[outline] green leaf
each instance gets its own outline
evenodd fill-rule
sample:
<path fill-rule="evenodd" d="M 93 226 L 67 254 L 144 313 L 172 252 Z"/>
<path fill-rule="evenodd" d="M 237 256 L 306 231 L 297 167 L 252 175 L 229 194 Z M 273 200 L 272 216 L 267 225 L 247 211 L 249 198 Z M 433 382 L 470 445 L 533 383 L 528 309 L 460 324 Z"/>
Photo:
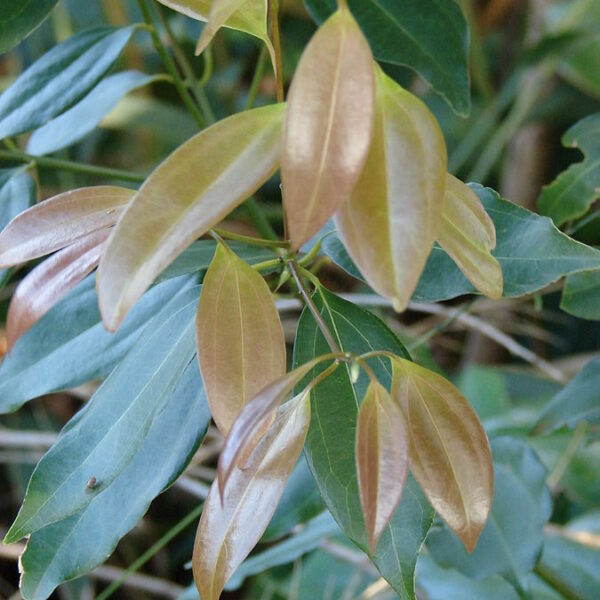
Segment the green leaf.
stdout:
<path fill-rule="evenodd" d="M 59 0 L 12 0 L 8 2 L 4 2 L 0 8 L 0 53 L 8 51 L 33 32 L 47 17 Z"/>
<path fill-rule="evenodd" d="M 465 576 L 458 571 L 440 566 L 428 555 L 420 555 L 417 567 L 417 588 L 424 591 L 428 600 L 518 600 L 519 596 L 511 585 L 499 575 L 492 575 L 480 581 Z"/>
<path fill-rule="evenodd" d="M 442 95 L 457 113 L 466 116 L 470 109 L 469 77 L 467 68 L 468 46 L 468 26 L 457 3 L 447 0 L 348 0 L 348 6 L 361 27 L 371 46 L 375 58 L 388 63 L 405 65 L 416 71 Z M 322 22 L 336 9 L 336 0 L 304 0 L 316 22 Z"/>
<path fill-rule="evenodd" d="M 546 470 L 537 457 L 527 444 L 515 438 L 496 438 L 491 444 L 494 459 L 495 481 L 495 491 L 491 514 L 474 551 L 469 554 L 464 548 L 458 538 L 446 528 L 433 529 L 428 538 L 428 546 L 434 559 L 442 566 L 454 568 L 469 577 L 480 579 L 496 574 L 504 576 L 514 585 L 523 589 L 526 585 L 526 578 L 537 562 L 543 543 L 543 528 L 552 511 L 552 499 L 546 484 Z"/>
<path fill-rule="evenodd" d="M 584 160 L 571 166 L 556 178 L 554 182 L 544 188 L 538 202 L 538 207 L 541 213 L 551 217 L 557 226 L 583 215 L 588 211 L 594 201 L 600 197 L 600 113 L 586 117 L 577 123 L 567 131 L 562 140 L 563 146 L 579 148 L 585 156 Z"/>
<path fill-rule="evenodd" d="M 57 442 L 43 457 L 33 473 L 23 505 L 13 525 L 6 536 L 7 543 L 65 518 L 88 505 L 92 499 L 106 488 L 132 461 L 145 439 L 157 414 L 161 411 L 195 354 L 194 318 L 200 287 L 196 286 L 177 297 L 158 313 L 134 347 L 101 386 L 83 412 L 72 419 Z M 92 476 L 98 482 L 92 491 L 86 485 Z"/>
<path fill-rule="evenodd" d="M 600 303 L 598 300 L 600 292 L 600 270 L 591 270 L 573 274 L 567 277 L 564 285 L 560 303 L 560 308 L 566 312 L 582 319 L 595 320 L 600 320 Z"/>
<path fill-rule="evenodd" d="M 81 140 L 98 126 L 102 120 L 118 103 L 125 96 L 130 92 L 153 82 L 155 78 L 136 71 L 125 71 L 105 78 L 86 96 L 71 108 L 59 116 L 53 119 L 34 132 L 28 141 L 27 152 L 32 155 L 39 156 L 52 153 L 65 148 Z"/>
<path fill-rule="evenodd" d="M 0 414 L 15 411 L 27 401 L 47 393 L 71 388 L 91 380 L 106 377 L 121 360 L 136 341 L 142 330 L 152 318 L 190 279 L 175 279 L 154 287 L 144 295 L 116 334 L 109 334 L 103 327 L 97 305 L 94 276 L 89 276 L 20 338 L 10 355 L 4 358 L 0 367 Z"/>
<path fill-rule="evenodd" d="M 116 61 L 135 30 L 134 26 L 123 28 L 102 27 L 78 33 L 50 50 L 23 73 L 0 97 L 0 139 L 34 129 L 50 120 L 74 104 L 96 85 Z"/>
<path fill-rule="evenodd" d="M 557 66 L 558 73 L 574 86 L 593 97 L 600 98 L 600 61 L 589 58 L 600 55 L 600 40 L 597 34 L 589 36 L 584 36 L 580 34 L 579 39 L 565 52 L 560 56 L 560 60 Z"/>
<path fill-rule="evenodd" d="M 22 573 L 21 592 L 27 600 L 47 598 L 55 587 L 65 581 L 86 573 L 106 560 L 122 537 L 136 525 L 146 511 L 151 501 L 174 481 L 185 467 L 204 437 L 211 420 L 197 364 L 192 360 L 186 369 L 174 392 L 170 394 L 164 408 L 154 420 L 145 439 L 130 464 L 82 509 L 65 519 L 32 533 L 21 561 Z"/>
<path fill-rule="evenodd" d="M 355 435 L 359 401 L 367 391 L 368 379 L 363 373 L 353 387 L 348 367 L 343 365 L 311 391 L 312 419 L 305 448 L 306 456 L 322 496 L 332 514 L 346 535 L 367 552 L 368 543 L 360 502 L 354 453 Z M 408 477 L 403 497 L 389 525 L 384 531 L 372 560 L 402 599 L 414 599 L 414 571 L 419 551 L 431 524 L 433 513 L 412 477 Z M 375 350 L 386 350 L 402 357 L 410 358 L 394 334 L 376 316 L 322 289 L 313 298 L 320 312 L 334 334 L 342 350 L 363 353 Z M 330 350 L 309 311 L 304 311 L 299 322 L 296 340 L 294 364 L 300 365 Z M 391 365 L 387 357 L 368 360 L 380 383 L 389 389 L 392 375 Z M 322 371 L 323 367 L 314 369 L 311 378 Z"/>
<path fill-rule="evenodd" d="M 557 394 L 553 398 L 547 406 L 540 417 L 538 425 L 539 430 L 549 433 L 563 426 L 574 427 L 581 421 L 596 423 L 600 418 L 600 402 L 598 402 L 598 391 L 600 384 L 600 358 L 596 358 L 587 363 L 574 379 Z"/>

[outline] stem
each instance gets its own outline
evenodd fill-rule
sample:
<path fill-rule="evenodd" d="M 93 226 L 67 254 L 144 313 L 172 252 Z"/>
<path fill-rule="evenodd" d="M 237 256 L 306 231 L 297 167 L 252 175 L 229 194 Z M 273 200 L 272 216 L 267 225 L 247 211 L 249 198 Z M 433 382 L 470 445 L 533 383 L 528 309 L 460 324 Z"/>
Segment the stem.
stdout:
<path fill-rule="evenodd" d="M 206 122 L 204 118 L 187 89 L 185 84 L 181 77 L 175 64 L 162 42 L 154 25 L 148 0 L 138 0 L 138 4 L 142 13 L 145 22 L 151 27 L 150 32 L 154 47 L 160 56 L 166 69 L 173 79 L 173 82 L 179 95 L 201 130 L 206 126 Z"/>
<path fill-rule="evenodd" d="M 283 73 L 281 47 L 279 25 L 279 0 L 268 0 L 268 12 L 270 21 L 271 37 L 274 49 L 275 57 L 275 71 L 277 87 L 277 102 L 279 103 L 284 102 Z"/>
<path fill-rule="evenodd" d="M 114 582 L 95 598 L 98 600 L 105 600 L 110 597 L 113 593 L 123 585 L 129 575 L 134 573 L 138 570 L 165 546 L 175 537 L 184 530 L 199 517 L 202 511 L 203 504 L 201 504 L 175 525 L 135 561 L 128 568 L 120 579 Z"/>
<path fill-rule="evenodd" d="M 266 46 L 263 46 L 259 56 L 253 78 L 249 90 L 245 109 L 250 110 L 255 104 L 256 100 L 267 62 L 268 54 Z"/>
<path fill-rule="evenodd" d="M 283 241 L 267 239 L 263 239 L 247 236 L 230 231 L 217 228 L 213 228 L 212 231 L 222 238 L 244 242 L 251 245 L 267 247 L 279 247 L 284 248 L 288 246 L 287 242 Z"/>
<path fill-rule="evenodd" d="M 301 296 L 305 304 L 310 311 L 329 346 L 333 353 L 340 353 L 341 350 L 324 320 L 314 303 L 298 271 L 297 263 L 293 260 L 288 263 L 288 267 L 295 281 Z"/>
<path fill-rule="evenodd" d="M 29 163 L 34 163 L 43 168 L 49 168 L 115 179 L 137 183 L 142 183 L 146 178 L 142 175 L 127 171 L 105 167 L 84 164 L 71 161 L 40 156 L 33 156 L 20 151 L 4 151 L 0 150 L 0 159 L 9 160 L 14 160 Z"/>
<path fill-rule="evenodd" d="M 559 592 L 559 594 L 568 600 L 582 600 L 582 597 L 576 591 L 571 589 L 566 583 L 557 579 L 551 571 L 541 564 L 539 564 L 534 568 L 534 572 L 547 584 L 553 589 Z"/>

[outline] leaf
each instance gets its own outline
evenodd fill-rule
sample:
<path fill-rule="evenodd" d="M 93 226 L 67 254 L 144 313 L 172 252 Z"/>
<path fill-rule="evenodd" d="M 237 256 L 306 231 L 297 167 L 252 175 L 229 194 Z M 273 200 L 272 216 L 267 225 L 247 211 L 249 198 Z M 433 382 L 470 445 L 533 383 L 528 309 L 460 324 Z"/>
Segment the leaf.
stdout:
<path fill-rule="evenodd" d="M 284 335 L 278 313 L 269 288 L 260 274 L 238 257 L 225 244 L 219 244 L 212 262 L 205 276 L 196 319 L 196 337 L 199 364 L 212 416 L 221 432 L 226 435 L 243 407 L 268 384 L 286 374 L 286 352 Z"/>
<path fill-rule="evenodd" d="M 490 512 L 494 490 L 492 459 L 488 439 L 475 412 L 468 402 L 452 384 L 439 375 L 413 363 L 399 358 L 393 361 L 394 376 L 392 386 L 392 394 L 407 416 L 410 445 L 409 459 L 411 472 L 419 483 L 433 507 L 461 540 L 469 552 L 473 551 Z"/>
<path fill-rule="evenodd" d="M 26 599 L 47 598 L 56 586 L 67 580 L 83 575 L 105 561 L 113 551 L 118 541 L 136 525 L 146 511 L 151 501 L 172 483 L 186 466 L 204 437 L 210 421 L 210 415 L 196 362 L 191 360 L 174 391 L 170 393 L 164 408 L 153 421 L 145 439 L 129 465 L 83 508 L 65 519 L 34 532 L 31 536 L 20 562 L 22 571 L 21 592 Z"/>
<path fill-rule="evenodd" d="M 373 61 L 367 42 L 347 8 L 340 8 L 316 33 L 304 51 L 290 87 L 285 125 L 281 168 L 283 199 L 292 248 L 298 249 L 319 230 L 348 198 L 364 166 L 373 132 L 375 89 Z"/>
<path fill-rule="evenodd" d="M 582 319 L 595 320 L 600 320 L 600 304 L 598 301 L 598 296 L 600 292 L 600 270 L 591 270 L 569 275 L 566 279 L 561 296 L 560 307 L 563 311 Z"/>
<path fill-rule="evenodd" d="M 358 412 L 356 436 L 356 458 L 360 498 L 369 542 L 370 552 L 374 553 L 380 537 L 390 520 L 401 499 L 407 474 L 408 462 L 408 445 L 403 414 L 388 392 L 381 384 L 373 381 L 369 386 Z"/>
<path fill-rule="evenodd" d="M 121 99 L 131 91 L 154 82 L 156 78 L 136 71 L 125 71 L 105 78 L 87 95 L 71 108 L 59 116 L 53 119 L 35 131 L 29 139 L 27 147 L 28 154 L 38 156 L 52 153 L 65 148 L 81 140 L 98 126 L 102 120 L 118 103 Z"/>
<path fill-rule="evenodd" d="M 0 17 L 0 53 L 10 50 L 34 31 L 47 17 L 59 0 L 14 0 L 2 6 L 2 11 Z"/>
<path fill-rule="evenodd" d="M 541 552 L 543 540 L 543 528 L 550 516 L 552 509 L 552 499 L 546 484 L 546 470 L 529 446 L 520 439 L 503 437 L 492 441 L 492 452 L 494 457 L 495 483 L 494 500 L 490 516 L 474 551 L 469 554 L 455 536 L 447 529 L 433 529 L 428 536 L 428 547 L 433 558 L 442 566 L 451 567 L 472 578 L 483 579 L 494 574 L 501 575 L 522 590 L 526 587 L 527 574 L 534 568 Z"/>
<path fill-rule="evenodd" d="M 437 239 L 440 245 L 477 289 L 486 296 L 496 299 L 502 296 L 503 281 L 501 268 L 498 262 L 491 254 L 496 245 L 496 234 L 493 222 L 485 211 L 477 195 L 467 186 L 459 180 L 448 174 L 446 178 L 446 190 L 441 224 Z"/>
<path fill-rule="evenodd" d="M 469 76 L 467 65 L 469 45 L 469 35 L 466 21 L 458 5 L 444 0 L 348 0 L 348 5 L 368 39 L 376 59 L 389 63 L 406 65 L 421 75 L 441 95 L 446 99 L 455 112 L 463 116 L 469 114 L 470 104 Z M 304 0 L 307 7 L 318 22 L 323 21 L 335 8 L 335 0 Z"/>
<path fill-rule="evenodd" d="M 592 31 L 591 35 L 583 35 L 580 33 L 576 42 L 569 47 L 567 51 L 561 54 L 560 60 L 557 65 L 557 70 L 559 74 L 574 86 L 589 95 L 597 99 L 600 98 L 600 68 L 598 61 L 590 60 L 590 56 L 597 56 L 600 51 L 600 41 L 597 34 Z"/>
<path fill-rule="evenodd" d="M 281 125 L 285 108 L 281 103 L 240 113 L 221 121 L 199 133 L 179 148 L 158 166 L 138 191 L 123 215 L 109 241 L 98 270 L 98 288 L 100 309 L 106 326 L 111 330 L 115 330 L 133 305 L 158 274 L 174 260 L 186 247 L 216 224 L 264 183 L 275 171 L 279 162 Z M 200 169 L 198 162 L 198 156 L 204 157 Z"/>
<path fill-rule="evenodd" d="M 117 59 L 135 31 L 135 26 L 123 28 L 102 27 L 81 32 L 53 48 L 27 69 L 0 97 L 0 139 L 34 129 L 50 120 L 74 104 L 88 92 L 107 72 Z"/>
<path fill-rule="evenodd" d="M 95 269 L 100 259 L 109 231 L 105 229 L 92 233 L 70 246 L 53 255 L 28 273 L 19 284 L 12 297 L 8 311 L 6 333 L 9 352 L 20 337 L 88 274 Z"/>
<path fill-rule="evenodd" d="M 555 224 L 559 226 L 570 220 L 584 215 L 590 208 L 593 202 L 600 197 L 600 113 L 586 117 L 577 123 L 567 131 L 562 140 L 563 146 L 579 148 L 585 157 L 584 161 L 572 165 L 549 185 L 544 188 L 538 200 L 538 207 L 541 213 L 552 218 Z"/>
<path fill-rule="evenodd" d="M 436 120 L 424 104 L 377 69 L 376 82 L 377 93 L 374 137 L 364 169 L 349 199 L 336 213 L 335 221 L 340 238 L 364 277 L 374 290 L 385 297 L 393 299 L 396 310 L 404 310 L 417 283 L 437 235 L 442 214 L 447 162 L 444 139 Z"/>
<path fill-rule="evenodd" d="M 354 452 L 359 398 L 364 397 L 369 379 L 362 373 L 354 386 L 351 382 L 348 366 L 343 365 L 311 391 L 312 419 L 305 447 L 305 454 L 322 496 L 332 514 L 346 535 L 363 550 L 367 551 L 368 542 L 360 501 Z M 402 599 L 414 599 L 414 572 L 418 554 L 432 522 L 433 512 L 413 479 L 409 474 L 401 502 L 382 536 L 372 559 L 379 570 Z M 406 352 L 394 334 L 378 319 L 370 313 L 322 289 L 312 297 L 325 321 L 333 332 L 342 350 L 361 354 L 375 350 L 384 350 L 409 358 Z M 328 351 L 328 346 L 313 318 L 308 311 L 304 311 L 299 322 L 294 353 L 294 365 L 301 365 Z M 381 384 L 388 389 L 391 383 L 391 366 L 387 358 L 369 359 L 369 364 Z M 313 379 L 323 368 L 316 368 L 308 375 Z"/>
<path fill-rule="evenodd" d="M 235 469 L 231 476 L 228 492 L 223 498 L 220 494 L 218 482 L 214 481 L 204 507 L 197 533 L 193 555 L 193 565 L 194 577 L 202 600 L 217 600 L 225 584 L 255 545 L 266 528 L 301 451 L 310 421 L 310 409 L 309 392 L 297 396 L 282 407 L 268 434 L 255 449 L 244 469 Z"/>
<path fill-rule="evenodd" d="M 549 433 L 564 426 L 572 428 L 582 421 L 594 423 L 600 419 L 600 404 L 598 400 L 598 391 L 600 383 L 600 358 L 595 358 L 588 362 L 580 372 L 561 391 L 556 394 L 542 412 L 538 424 L 538 431 Z"/>
<path fill-rule="evenodd" d="M 60 194 L 37 204 L 14 218 L 0 234 L 0 265 L 7 266 L 18 264 L 49 254 L 73 243 L 90 233 L 110 227 L 115 224 L 122 211 L 133 196 L 135 191 L 114 186 L 98 186 L 78 189 Z"/>
<path fill-rule="evenodd" d="M 152 323 L 127 356 L 109 376 L 95 394 L 83 413 L 75 416 L 68 425 L 55 445 L 44 455 L 33 473 L 23 505 L 5 540 L 9 543 L 71 515 L 88 505 L 92 499 L 114 481 L 132 461 L 143 443 L 157 414 L 161 411 L 195 354 L 194 333 L 194 318 L 199 289 L 195 287 L 178 296 L 153 318 Z M 96 478 L 97 484 L 92 491 L 86 486 L 91 476 Z"/>
<path fill-rule="evenodd" d="M 97 305 L 97 297 L 95 291 L 95 276 L 87 278 L 47 313 L 20 338 L 9 356 L 5 356 L 0 366 L 0 413 L 7 413 L 18 409 L 24 402 L 50 392 L 71 388 L 89 381 L 106 377 L 123 358 L 150 320 L 190 281 L 186 278 L 174 279 L 154 287 L 143 296 L 116 334 L 109 334 L 103 327 Z"/>

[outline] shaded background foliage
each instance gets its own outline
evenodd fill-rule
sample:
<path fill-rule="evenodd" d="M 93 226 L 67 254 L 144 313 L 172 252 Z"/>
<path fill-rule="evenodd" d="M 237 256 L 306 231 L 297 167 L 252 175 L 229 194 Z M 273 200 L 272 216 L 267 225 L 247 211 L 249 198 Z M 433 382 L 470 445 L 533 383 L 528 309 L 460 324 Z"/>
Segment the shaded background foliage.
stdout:
<path fill-rule="evenodd" d="M 549 223 L 527 216 L 523 231 L 514 226 L 525 214 L 505 207 L 492 193 L 477 187 L 486 208 L 498 208 L 497 232 L 508 232 L 500 246 L 507 289 L 521 283 L 519 268 L 507 272 L 510 256 L 515 263 L 526 241 L 539 260 L 531 269 L 528 296 L 496 302 L 480 299 L 466 305 L 455 299 L 471 288 L 433 255 L 415 300 L 453 299 L 439 307 L 414 304 L 399 318 L 384 306 L 372 308 L 403 341 L 416 360 L 434 370 L 448 372 L 478 412 L 492 441 L 496 472 L 496 497 L 491 519 L 474 554 L 468 556 L 441 524 L 435 521 L 418 568 L 417 591 L 427 598 L 595 598 L 600 585 L 600 444 L 598 440 L 597 362 L 600 274 L 596 253 L 566 244 L 558 257 L 552 257 L 558 243 Z M 571 237 L 592 247 L 600 245 L 600 217 L 595 205 L 600 184 L 598 115 L 600 111 L 600 10 L 596 0 L 460 0 L 470 26 L 472 106 L 468 117 L 461 117 L 415 73 L 396 61 L 383 64 L 385 71 L 425 100 L 441 124 L 449 149 L 449 170 L 464 179 L 490 186 L 515 203 L 548 216 Z M 207 268 L 215 248 L 197 245 L 170 268 L 163 283 L 146 296 L 114 339 L 103 333 L 99 314 L 89 310 L 93 279 L 86 280 L 29 333 L 0 371 L 0 407 L 23 402 L 54 389 L 51 376 L 69 360 L 79 380 L 62 382 L 69 390 L 44 396 L 16 413 L 0 417 L 0 529 L 4 535 L 14 518 L 34 466 L 64 426 L 98 387 L 95 381 L 108 375 L 134 344 L 141 356 L 154 351 L 151 338 L 145 345 L 141 328 L 176 291 L 197 300 L 193 281 L 167 279 Z M 109 561 L 93 574 L 60 586 L 55 598 L 92 598 L 133 564 L 137 573 L 113 597 L 195 597 L 187 562 L 191 555 L 194 518 L 173 529 L 183 516 L 196 510 L 214 474 L 215 460 L 222 440 L 212 426 L 202 447 L 196 451 L 204 427 L 200 423 L 172 441 L 184 439 L 164 473 L 144 479 L 144 468 L 167 441 L 160 432 L 149 436 L 135 468 L 137 479 L 116 480 L 115 493 L 132 494 L 154 483 L 157 494 L 195 451 L 195 456 L 182 478 L 154 501 L 141 522 L 121 540 Z M 302 457 L 280 508 L 262 544 L 228 585 L 232 598 L 318 598 L 395 597 L 327 516 Z M 81 138 L 54 151 L 54 158 L 146 174 L 163 158 L 198 130 L 168 80 L 132 77 L 105 84 L 115 98 L 91 99 L 83 119 L 66 122 L 83 126 Z M 41 55 L 73 34 L 101 24 L 119 26 L 142 21 L 135 1 L 63 0 L 33 35 L 0 59 L 0 86 L 2 90 Z M 228 29 L 216 36 L 211 57 L 192 61 L 196 78 L 204 84 L 206 107 L 217 120 L 245 108 L 261 49 L 257 39 Z M 0 218 L 4 224 L 29 204 L 64 190 L 105 181 L 103 177 L 56 168 L 40 159 L 37 171 L 24 169 L 23 161 L 9 161 L 9 148 L 0 152 L 4 171 L 0 177 Z M 291 0 L 283 5 L 282 31 L 285 80 L 289 82 L 302 51 L 316 27 L 307 9 L 320 21 L 335 4 L 324 0 Z M 68 518 L 95 565 L 94 547 L 110 547 L 136 523 L 124 520 L 112 531 L 98 525 L 98 513 L 109 523 L 119 511 L 119 504 L 89 508 L 88 521 Z M 355 303 L 370 290 L 348 274 L 353 269 L 333 235 L 327 238 L 320 276 L 330 290 L 352 293 Z M 164 71 L 147 33 L 138 30 L 111 72 L 133 70 L 153 75 Z M 0 597 L 18 595 L 16 556 L 22 548 L 14 544 L 0 550 Z M 162 8 L 161 13 L 190 58 L 202 25 Z M 282 228 L 278 181 L 274 178 L 260 191 L 260 207 L 276 229 Z M 458 112 L 467 113 L 466 84 L 458 75 L 443 93 Z M 26 142 L 30 154 L 44 154 L 48 144 L 56 146 L 56 131 L 40 129 Z M 18 273 L 1 272 L 0 310 L 4 317 Z M 198 374 L 189 369 L 179 385 L 191 404 L 204 405 L 195 392 Z M 266 63 L 256 105 L 271 102 L 276 85 Z M 228 222 L 237 232 L 255 234 L 245 207 L 238 208 Z M 299 316 L 296 309 L 281 313 L 290 350 Z M 185 432 L 186 414 L 175 410 L 164 430 Z M 50 528 L 38 543 L 58 545 L 68 528 L 64 521 L 58 532 Z M 406 510 L 414 521 L 430 519 L 416 498 Z M 239 247 L 239 253 L 250 262 L 265 260 L 263 252 Z M 444 72 L 430 74 L 429 82 L 444 86 Z M 311 431 L 308 455 L 321 442 Z M 303 530 L 285 539 L 297 523 L 307 523 Z M 386 45 L 374 53 L 385 61 Z M 135 562 L 151 549 L 144 566 Z M 85 416 L 71 427 L 86 428 Z M 569 272 L 565 284 L 551 282 Z M 20 207 L 4 201 L 18 196 Z M 378 565 L 385 570 L 387 557 L 381 556 Z M 577 194 L 563 193 L 577 184 Z M 426 287 L 433 279 L 435 296 Z M 301 489 L 303 503 L 293 500 Z"/>

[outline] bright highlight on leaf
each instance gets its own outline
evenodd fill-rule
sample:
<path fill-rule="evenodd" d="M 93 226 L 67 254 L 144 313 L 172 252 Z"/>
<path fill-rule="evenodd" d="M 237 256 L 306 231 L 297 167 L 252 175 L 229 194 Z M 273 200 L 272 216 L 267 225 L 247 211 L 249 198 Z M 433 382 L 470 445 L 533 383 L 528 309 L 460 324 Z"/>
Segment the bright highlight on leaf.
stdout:
<path fill-rule="evenodd" d="M 286 353 L 284 335 L 271 292 L 261 275 L 223 244 L 219 244 L 212 262 L 205 277 L 199 303 L 196 324 L 198 356 L 201 371 L 212 416 L 221 432 L 226 435 L 241 409 L 264 387 L 284 375 L 286 368 Z"/>
<path fill-rule="evenodd" d="M 320 28 L 304 51 L 289 92 L 281 170 L 284 203 L 292 247 L 296 249 L 318 232 L 331 216 L 348 198 L 364 166 L 372 136 L 374 107 L 374 64 L 368 44 L 347 8 L 341 8 Z"/>
<path fill-rule="evenodd" d="M 170 155 L 149 177 L 136 194 L 121 219 L 109 241 L 98 271 L 98 285 L 99 303 L 105 326 L 115 331 L 127 313 L 160 272 L 172 262 L 186 247 L 216 224 L 264 183 L 277 170 L 280 154 L 281 127 L 285 106 L 278 104 L 240 113 L 221 121 L 196 135 Z"/>
<path fill-rule="evenodd" d="M 496 245 L 496 236 L 495 227 L 478 197 L 469 187 L 448 173 L 446 180 L 446 188 L 442 218 L 438 239 L 440 245 L 459 267 L 464 274 L 478 290 L 488 297 L 497 299 L 502 297 L 503 285 L 502 271 L 498 261 L 490 254 Z"/>
<path fill-rule="evenodd" d="M 438 233 L 442 213 L 447 161 L 445 141 L 435 118 L 422 102 L 377 69 L 375 129 L 366 165 L 349 199 L 334 216 L 339 234 L 348 252 L 371 287 L 381 295 L 393 300 L 396 310 L 401 311 L 405 309 L 417 284 Z"/>
<path fill-rule="evenodd" d="M 217 481 L 213 483 L 204 507 L 197 533 L 193 556 L 193 566 L 194 578 L 202 600 L 218 600 L 224 585 L 258 541 L 268 525 L 303 446 L 310 421 L 310 401 L 308 392 L 304 392 L 282 406 L 268 434 L 254 450 L 243 470 L 236 467 L 231 475 L 227 492 L 222 504 Z"/>
<path fill-rule="evenodd" d="M 60 194 L 44 201 L 19 214 L 0 234 L 0 267 L 13 266 L 49 254 L 74 242 L 88 234 L 114 225 L 125 207 L 134 195 L 134 190 L 113 186 L 98 186 L 78 189 Z"/>
<path fill-rule="evenodd" d="M 392 394 L 407 416 L 409 437 L 409 462 L 411 470 L 433 507 L 462 541 L 469 552 L 474 549 L 491 509 L 493 494 L 493 470 L 491 452 L 485 432 L 473 408 L 454 386 L 441 376 L 404 359 L 396 358 L 393 362 Z"/>
<path fill-rule="evenodd" d="M 356 442 L 356 457 L 360 496 L 371 552 L 374 553 L 377 543 L 393 514 L 401 499 L 407 474 L 408 460 L 408 446 L 404 416 L 399 406 L 382 385 L 375 381 L 369 385 L 358 414 Z"/>

